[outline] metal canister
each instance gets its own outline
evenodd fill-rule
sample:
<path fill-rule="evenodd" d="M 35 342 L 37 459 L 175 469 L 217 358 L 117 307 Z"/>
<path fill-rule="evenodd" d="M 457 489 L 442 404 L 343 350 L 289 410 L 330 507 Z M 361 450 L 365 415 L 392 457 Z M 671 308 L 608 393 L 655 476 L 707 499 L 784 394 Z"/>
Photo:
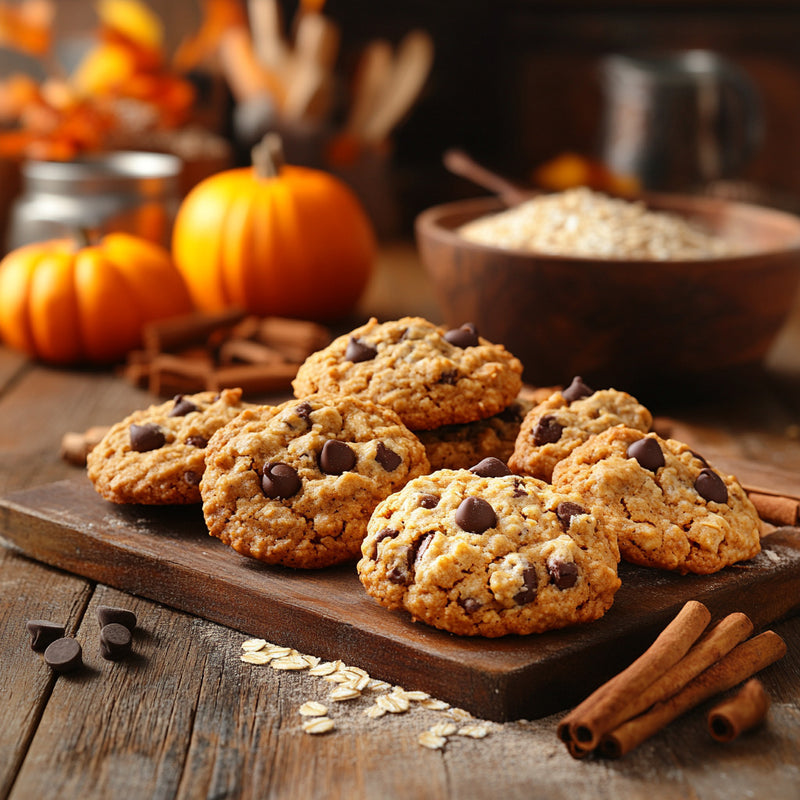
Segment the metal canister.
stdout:
<path fill-rule="evenodd" d="M 102 235 L 111 231 L 125 231 L 169 247 L 173 221 L 180 201 L 179 179 L 182 167 L 181 159 L 173 155 L 150 152 L 121 151 L 107 154 L 88 156 L 68 162 L 44 161 L 28 161 L 22 167 L 22 192 L 11 211 L 7 246 L 11 249 L 33 242 L 62 237 L 72 230 L 81 229 Z"/>

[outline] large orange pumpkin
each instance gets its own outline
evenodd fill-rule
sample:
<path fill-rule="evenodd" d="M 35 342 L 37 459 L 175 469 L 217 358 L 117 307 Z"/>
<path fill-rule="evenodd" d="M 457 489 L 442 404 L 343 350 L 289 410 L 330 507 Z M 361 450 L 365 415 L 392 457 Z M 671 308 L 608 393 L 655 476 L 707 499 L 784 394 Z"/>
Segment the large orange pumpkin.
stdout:
<path fill-rule="evenodd" d="M 375 252 L 375 235 L 371 224 L 353 191 L 337 178 L 321 170 L 282 164 L 276 140 L 268 136 L 254 151 L 254 166 L 223 171 L 202 181 L 186 196 L 177 214 L 173 235 L 173 256 L 188 285 L 195 305 L 204 310 L 214 311 L 237 306 L 255 314 L 331 320 L 352 311 L 370 276 Z"/>
<path fill-rule="evenodd" d="M 192 304 L 188 291 L 168 252 L 158 245 L 126 233 L 109 233 L 95 245 L 77 244 L 69 239 L 30 244 L 11 252 L 0 263 L 0 336 L 9 345 L 41 360 L 57 364 L 108 363 L 121 359 L 126 353 L 140 345 L 143 325 L 147 322 L 192 311 Z"/>

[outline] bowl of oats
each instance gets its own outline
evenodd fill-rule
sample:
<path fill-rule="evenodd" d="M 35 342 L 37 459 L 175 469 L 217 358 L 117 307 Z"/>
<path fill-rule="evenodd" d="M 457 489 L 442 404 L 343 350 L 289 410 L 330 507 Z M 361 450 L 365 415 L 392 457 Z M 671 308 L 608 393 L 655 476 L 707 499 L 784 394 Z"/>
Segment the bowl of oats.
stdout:
<path fill-rule="evenodd" d="M 445 322 L 452 327 L 471 320 L 483 336 L 503 344 L 525 363 L 525 381 L 536 385 L 564 384 L 577 374 L 595 385 L 631 389 L 663 386 L 762 362 L 793 308 L 800 284 L 800 218 L 778 210 L 705 196 L 650 195 L 634 200 L 620 199 L 581 187 L 551 194 L 539 194 L 510 208 L 494 197 L 452 202 L 423 211 L 416 220 L 416 241 Z"/>

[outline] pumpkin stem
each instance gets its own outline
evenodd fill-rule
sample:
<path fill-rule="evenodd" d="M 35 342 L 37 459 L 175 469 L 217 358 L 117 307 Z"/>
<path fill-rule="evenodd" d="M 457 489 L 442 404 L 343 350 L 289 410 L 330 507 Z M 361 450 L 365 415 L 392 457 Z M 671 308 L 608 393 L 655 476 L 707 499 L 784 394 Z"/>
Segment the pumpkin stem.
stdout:
<path fill-rule="evenodd" d="M 251 149 L 251 159 L 256 175 L 260 178 L 273 178 L 278 176 L 285 162 L 281 138 L 277 133 L 271 132 L 264 135 L 261 141 Z"/>
<path fill-rule="evenodd" d="M 91 232 L 88 228 L 80 227 L 75 227 L 72 231 L 72 236 L 75 243 L 76 249 L 81 249 L 92 246 L 93 242 L 93 237 Z"/>

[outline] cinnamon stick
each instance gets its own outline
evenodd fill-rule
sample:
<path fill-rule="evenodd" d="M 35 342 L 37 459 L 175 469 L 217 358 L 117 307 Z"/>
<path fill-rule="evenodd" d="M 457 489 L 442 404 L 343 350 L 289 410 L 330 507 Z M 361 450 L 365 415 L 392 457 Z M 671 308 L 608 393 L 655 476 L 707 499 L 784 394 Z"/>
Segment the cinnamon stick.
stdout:
<path fill-rule="evenodd" d="M 601 687 L 568 715 L 569 734 L 568 739 L 589 750 L 596 748 L 604 733 L 609 730 L 609 725 L 630 702 L 659 678 L 685 655 L 707 626 L 711 618 L 709 610 L 699 601 L 690 600 L 641 656 L 611 681 Z M 563 729 L 558 733 L 562 738 L 568 736 Z"/>
<path fill-rule="evenodd" d="M 194 312 L 150 323 L 143 328 L 143 341 L 146 351 L 155 354 L 179 350 L 194 345 L 204 345 L 211 334 L 220 328 L 234 326 L 246 316 L 242 310 L 234 309 L 214 313 Z"/>
<path fill-rule="evenodd" d="M 712 738 L 720 742 L 729 742 L 744 732 L 757 726 L 765 720 L 770 703 L 769 697 L 760 681 L 756 677 L 748 680 L 734 697 L 719 704 L 710 711 L 708 717 L 708 728 Z"/>
<path fill-rule="evenodd" d="M 760 492 L 749 491 L 748 496 L 754 505 L 760 518 L 764 521 L 777 526 L 794 526 L 800 524 L 800 501 L 794 498 L 758 493 Z"/>
<path fill-rule="evenodd" d="M 786 651 L 786 645 L 783 639 L 772 631 L 767 631 L 740 644 L 729 653 L 690 682 L 680 691 L 668 699 L 655 705 L 646 713 L 629 720 L 614 730 L 604 734 L 597 751 L 600 755 L 611 758 L 618 758 L 626 754 L 681 715 L 711 697 L 732 688 L 782 657 Z"/>

